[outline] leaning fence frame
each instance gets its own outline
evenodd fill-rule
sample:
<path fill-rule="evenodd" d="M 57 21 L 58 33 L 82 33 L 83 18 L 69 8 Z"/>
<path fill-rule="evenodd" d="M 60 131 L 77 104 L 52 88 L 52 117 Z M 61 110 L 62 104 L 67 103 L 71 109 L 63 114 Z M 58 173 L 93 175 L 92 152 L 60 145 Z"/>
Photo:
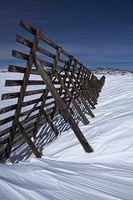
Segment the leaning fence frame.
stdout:
<path fill-rule="evenodd" d="M 44 123 L 48 123 L 57 138 L 59 133 L 56 125 L 53 120 L 57 114 L 61 115 L 70 126 L 83 148 L 87 152 L 92 152 L 93 150 L 75 121 L 73 117 L 73 113 L 70 105 L 73 105 L 76 110 L 85 124 L 89 124 L 89 121 L 81 108 L 82 103 L 91 117 L 95 117 L 92 111 L 97 103 L 98 98 L 105 81 L 104 75 L 100 80 L 86 67 L 61 47 L 48 38 L 39 30 L 26 23 L 21 20 L 20 22 L 20 26 L 30 33 L 33 37 L 32 41 L 28 40 L 22 36 L 17 35 L 16 40 L 30 49 L 29 55 L 12 49 L 12 56 L 26 61 L 26 67 L 11 65 L 9 66 L 8 71 L 14 73 L 19 73 L 23 74 L 23 80 L 6 80 L 5 87 L 20 86 L 20 91 L 13 93 L 6 93 L 2 95 L 2 100 L 9 100 L 17 97 L 17 103 L 0 109 L 0 114 L 2 115 L 14 110 L 14 115 L 5 118 L 0 121 L 0 126 L 1 126 L 10 122 L 10 126 L 0 132 L 0 140 L 1 146 L 0 153 L 1 159 L 7 159 L 9 158 L 15 144 L 23 138 L 27 143 L 32 151 L 37 157 L 41 157 L 42 153 L 38 149 L 34 143 L 34 140 L 39 129 Z M 27 90 L 28 85 L 32 86 L 45 85 L 44 89 Z M 39 43 L 40 41 L 47 45 L 55 50 L 55 53 L 41 47 Z M 40 94 L 39 98 L 27 101 L 24 101 L 24 97 Z M 42 80 L 30 80 L 30 75 L 39 75 Z M 49 98 L 53 99 L 54 106 L 47 110 L 47 108 L 50 104 L 50 102 L 46 103 Z M 30 105 L 31 106 L 29 110 L 22 112 L 22 108 Z M 49 61 L 46 57 L 52 59 L 52 62 Z M 42 55 L 40 59 L 38 53 Z M 44 54 L 44 59 L 41 58 Z"/>

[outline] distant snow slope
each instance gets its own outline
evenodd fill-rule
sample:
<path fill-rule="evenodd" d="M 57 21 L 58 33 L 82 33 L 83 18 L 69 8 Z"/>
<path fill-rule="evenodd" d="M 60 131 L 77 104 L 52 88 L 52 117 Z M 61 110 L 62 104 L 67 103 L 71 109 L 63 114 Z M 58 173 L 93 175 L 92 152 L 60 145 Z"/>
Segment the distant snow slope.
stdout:
<path fill-rule="evenodd" d="M 85 126 L 80 123 L 80 127 L 88 141 L 92 146 L 95 152 L 90 154 L 84 152 L 84 151 L 71 130 L 65 132 L 54 141 L 44 147 L 43 154 L 44 155 L 41 159 L 37 159 L 32 156 L 28 161 L 24 161 L 14 165 L 8 162 L 7 165 L 3 164 L 0 165 L 0 200 L 82 200 L 133 200 L 133 78 L 131 75 L 119 76 L 120 75 L 115 76 L 107 75 L 106 82 L 101 94 L 97 107 L 94 111 L 96 118 L 92 119 L 88 116 L 90 120 L 90 124 Z"/>

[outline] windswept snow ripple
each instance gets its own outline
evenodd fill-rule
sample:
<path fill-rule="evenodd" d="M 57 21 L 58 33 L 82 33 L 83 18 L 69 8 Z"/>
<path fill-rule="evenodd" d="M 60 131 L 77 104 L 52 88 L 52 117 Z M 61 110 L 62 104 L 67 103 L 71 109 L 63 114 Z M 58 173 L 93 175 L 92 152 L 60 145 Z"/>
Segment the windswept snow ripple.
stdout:
<path fill-rule="evenodd" d="M 94 111 L 96 118 L 92 119 L 88 116 L 91 123 L 86 126 L 80 124 L 80 127 L 88 141 L 94 149 L 94 152 L 90 154 L 85 153 L 72 131 L 63 132 L 56 140 L 44 147 L 43 154 L 44 155 L 40 160 L 33 157 L 26 161 L 21 162 L 17 164 L 13 164 L 9 163 L 0 165 L 0 200 L 61 200 L 132 200 L 133 198 L 133 105 L 133 78 L 131 75 L 119 76 L 120 75 L 115 76 L 107 75 L 106 82 L 99 99 L 97 107 Z"/>

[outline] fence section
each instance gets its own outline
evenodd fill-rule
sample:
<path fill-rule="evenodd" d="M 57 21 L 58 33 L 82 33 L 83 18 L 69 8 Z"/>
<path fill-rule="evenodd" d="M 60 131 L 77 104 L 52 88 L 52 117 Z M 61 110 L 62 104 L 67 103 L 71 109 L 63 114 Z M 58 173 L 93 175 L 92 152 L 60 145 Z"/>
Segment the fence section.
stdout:
<path fill-rule="evenodd" d="M 20 23 L 22 28 L 29 32 L 32 37 L 31 41 L 17 34 L 16 40 L 27 48 L 26 53 L 14 50 L 12 52 L 12 56 L 22 60 L 24 62 L 23 66 L 9 65 L 8 72 L 15 73 L 17 78 L 19 74 L 23 75 L 21 79 L 10 80 L 6 80 L 5 86 L 10 88 L 12 92 L 9 92 L 2 95 L 2 100 L 7 100 L 16 99 L 16 103 L 7 106 L 0 109 L 1 116 L 5 116 L 0 121 L 0 144 L 1 142 L 0 153 L 1 159 L 5 159 L 9 158 L 12 151 L 14 151 L 26 142 L 32 151 L 37 157 L 41 157 L 41 153 L 38 149 L 34 142 L 37 134 L 40 127 L 46 123 L 49 125 L 56 138 L 59 133 L 58 128 L 54 121 L 55 116 L 60 115 L 70 126 L 86 152 L 92 152 L 93 150 L 84 136 L 74 119 L 74 114 L 71 106 L 73 106 L 85 125 L 89 123 L 88 119 L 82 109 L 81 104 L 85 107 L 91 117 L 94 117 L 92 110 L 95 106 L 105 80 L 104 75 L 99 81 L 97 78 L 92 72 L 71 55 L 58 45 L 42 34 L 40 30 L 34 28 L 30 25 L 22 21 Z"/>

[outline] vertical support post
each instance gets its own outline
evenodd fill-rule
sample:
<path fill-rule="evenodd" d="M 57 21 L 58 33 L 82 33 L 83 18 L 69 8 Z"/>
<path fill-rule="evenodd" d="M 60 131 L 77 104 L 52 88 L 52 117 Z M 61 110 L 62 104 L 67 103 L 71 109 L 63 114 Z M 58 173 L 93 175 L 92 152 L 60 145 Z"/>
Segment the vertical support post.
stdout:
<path fill-rule="evenodd" d="M 24 98 L 26 90 L 30 75 L 32 69 L 32 65 L 34 60 L 34 56 L 36 51 L 39 38 L 38 39 L 39 33 L 38 29 L 35 34 L 33 44 L 29 55 L 29 59 L 27 63 L 26 70 L 25 75 L 24 73 L 23 81 L 20 91 L 20 97 L 18 98 L 17 107 L 15 111 L 14 119 L 13 122 L 11 131 L 8 139 L 8 143 L 6 148 L 5 150 L 6 158 L 8 159 L 10 155 L 13 143 L 15 133 L 19 123 L 19 118 L 21 111 Z"/>

